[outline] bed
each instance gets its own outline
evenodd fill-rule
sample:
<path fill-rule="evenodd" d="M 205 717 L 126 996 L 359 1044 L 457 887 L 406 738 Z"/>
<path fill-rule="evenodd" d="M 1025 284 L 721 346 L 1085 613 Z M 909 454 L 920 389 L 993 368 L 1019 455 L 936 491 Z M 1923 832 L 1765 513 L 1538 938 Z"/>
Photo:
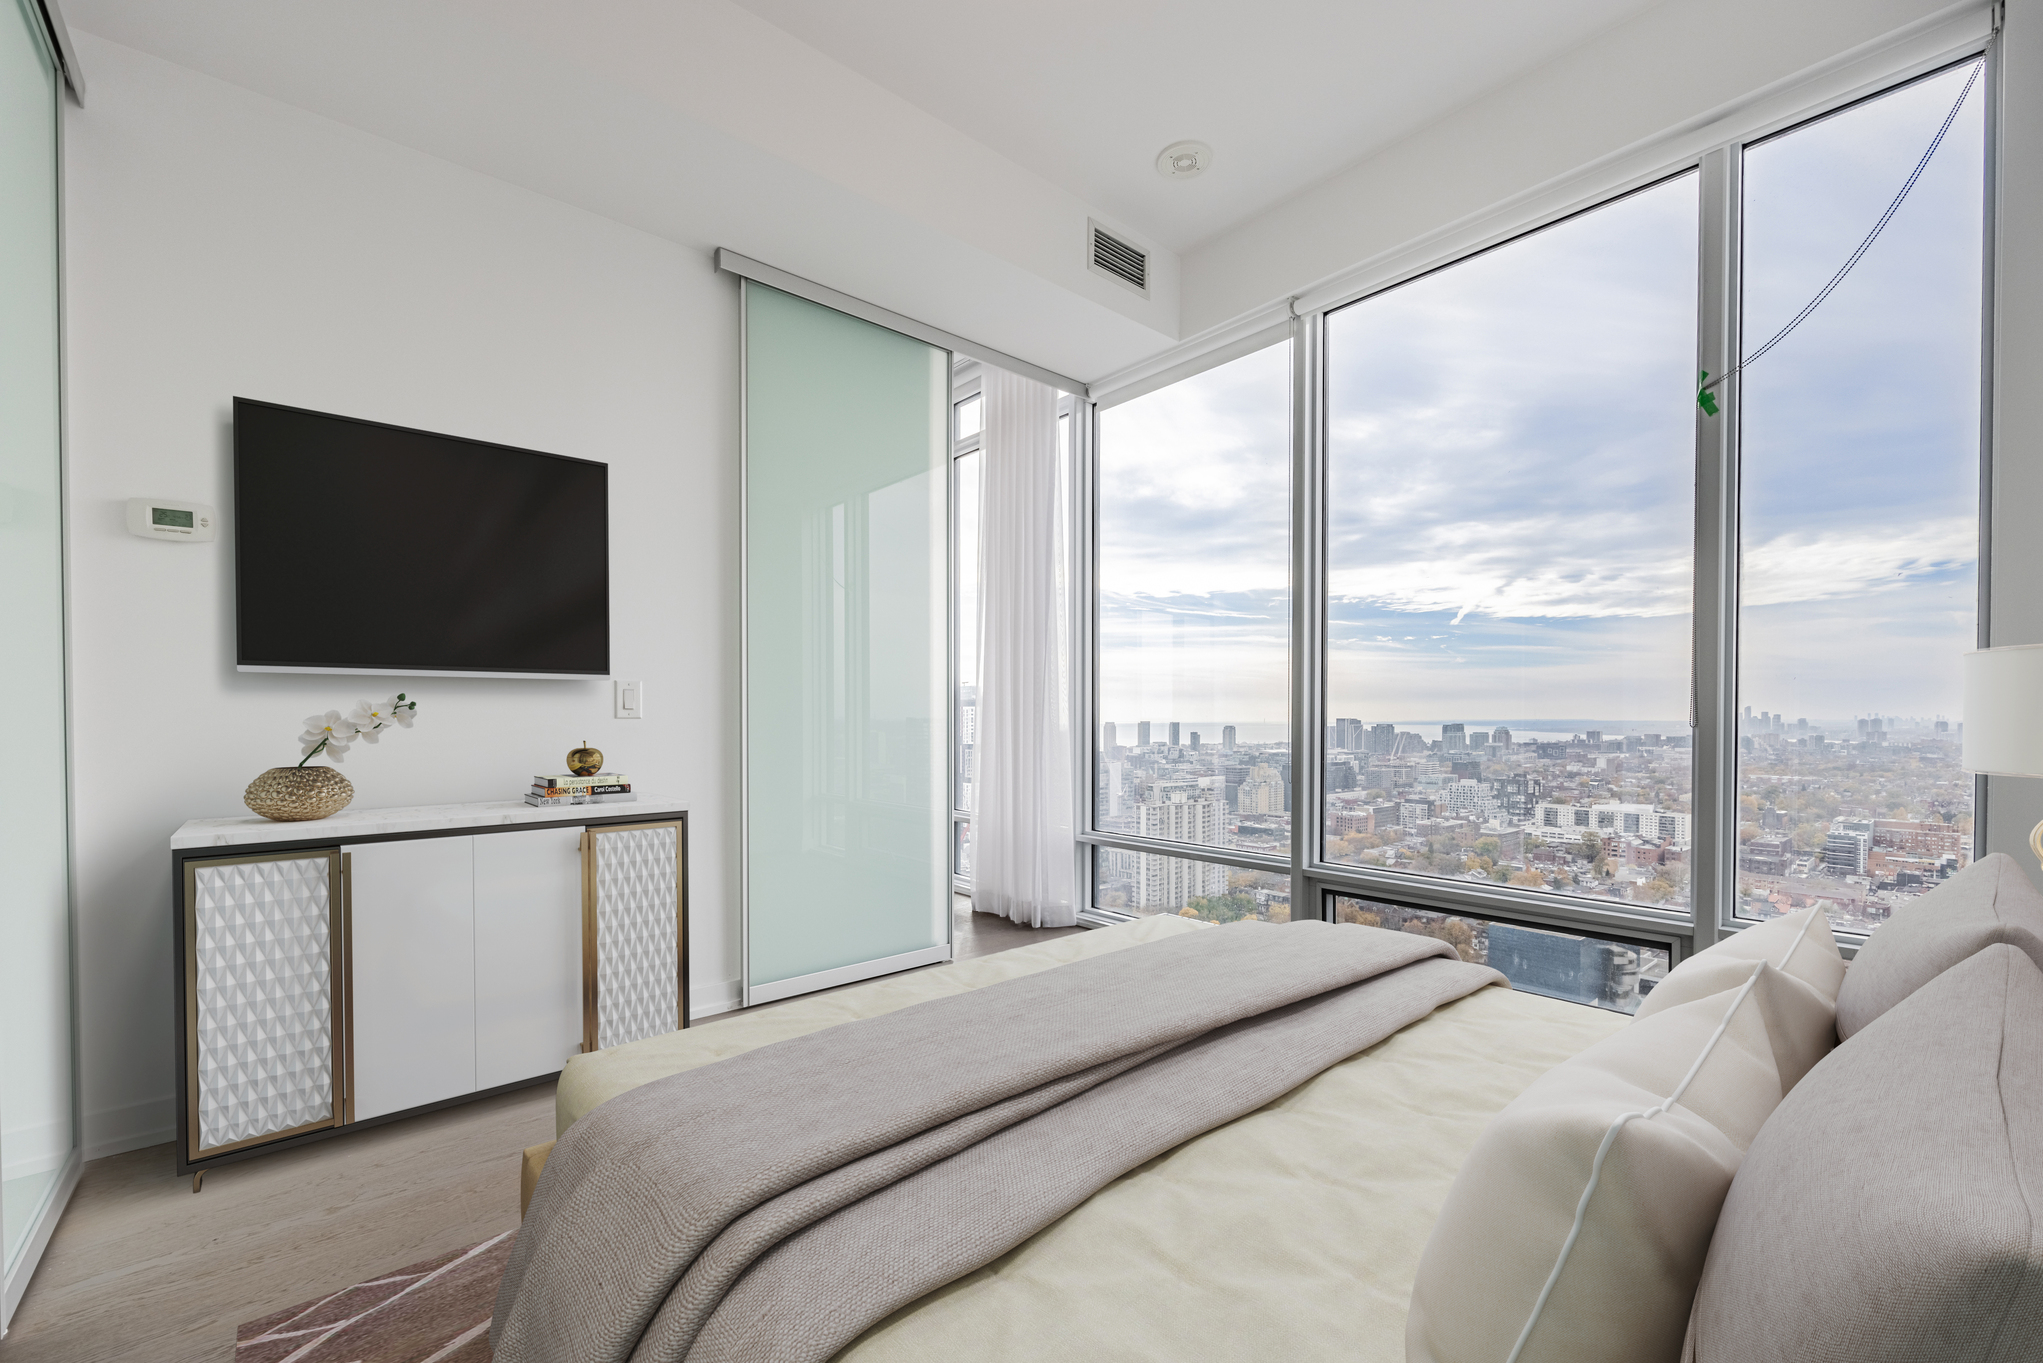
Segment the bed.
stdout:
<path fill-rule="evenodd" d="M 1132 1170 L 994 1262 L 929 1293 L 868 1329 L 837 1356 L 848 1363 L 1076 1356 L 1137 1360 L 1348 1358 L 1393 1363 L 1405 1357 L 1405 1314 L 1420 1253 L 1462 1160 L 1489 1121 L 1539 1075 L 1626 1026 L 1623 1015 L 1499 987 L 1485 987 L 1438 1008 L 1263 1106 Z M 1230 931 L 1179 917 L 1155 917 L 767 1008 L 573 1059 L 558 1084 L 557 1125 L 561 1133 L 608 1100 L 651 1082 L 791 1038 L 1188 933 Z"/>

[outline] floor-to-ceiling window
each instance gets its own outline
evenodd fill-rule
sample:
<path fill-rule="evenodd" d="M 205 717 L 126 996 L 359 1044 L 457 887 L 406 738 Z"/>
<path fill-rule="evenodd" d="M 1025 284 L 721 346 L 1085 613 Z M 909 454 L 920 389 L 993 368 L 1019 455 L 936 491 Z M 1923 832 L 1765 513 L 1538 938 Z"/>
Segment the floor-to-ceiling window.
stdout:
<path fill-rule="evenodd" d="M 1505 883 L 1547 893 L 1675 906 L 1686 904 L 1691 837 L 1689 704 L 1694 506 L 1693 362 L 1697 289 L 1697 176 L 1690 172 L 1334 312 L 1327 319 L 1326 705 L 1330 716 L 1324 825 L 1326 860 L 1432 877 Z"/>
<path fill-rule="evenodd" d="M 1789 325 L 1860 246 L 1921 162 L 1920 175 L 1884 228 L 1830 295 L 1743 373 L 1736 913 L 1760 918 L 1821 901 L 1841 929 L 1864 932 L 1972 858 L 1973 779 L 1959 767 L 1960 653 L 1976 645 L 1979 535 L 1984 93 L 1970 62 L 1752 146 L 1744 154 L 1744 350 L 1748 356 Z M 1934 156 L 1920 158 L 1950 120 Z"/>
<path fill-rule="evenodd" d="M 1093 828 L 1130 841 L 1094 855 L 1095 904 L 1130 914 L 1179 913 L 1225 921 L 1246 916 L 1289 918 L 1289 873 L 1141 848 L 1136 840 L 1257 854 L 1289 861 L 1294 773 L 1289 714 L 1291 390 L 1289 346 L 1277 343 L 1097 413 L 1093 516 L 1094 540 L 1096 713 L 1093 736 Z"/>
<path fill-rule="evenodd" d="M 1339 918 L 1440 935 L 1479 960 L 1492 952 L 1550 992 L 1627 1010 L 1692 942 L 1754 919 L 1817 904 L 1843 934 L 1859 934 L 1972 859 L 1973 780 L 1957 766 L 1959 656 L 1977 640 L 1981 490 L 1982 248 L 1988 107 L 1983 58 L 1970 58 L 1855 101 L 1757 129 L 1454 259 L 1292 310 L 1291 341 L 1098 398 L 1090 463 L 1094 907 L 1104 914 Z"/>
<path fill-rule="evenodd" d="M 954 393 L 952 480 L 954 541 L 953 644 L 954 707 L 953 800 L 953 874 L 960 885 L 968 884 L 972 873 L 971 816 L 974 809 L 978 710 L 979 536 L 981 497 L 981 440 L 984 424 L 984 402 L 978 390 L 978 363 L 965 362 L 957 376 Z"/>

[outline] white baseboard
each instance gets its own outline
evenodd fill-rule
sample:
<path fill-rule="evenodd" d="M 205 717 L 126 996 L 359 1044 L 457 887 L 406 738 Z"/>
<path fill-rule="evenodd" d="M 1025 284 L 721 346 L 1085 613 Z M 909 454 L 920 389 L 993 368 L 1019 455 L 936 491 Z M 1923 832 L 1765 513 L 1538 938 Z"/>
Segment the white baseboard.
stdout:
<path fill-rule="evenodd" d="M 740 1006 L 741 995 L 740 981 L 733 979 L 710 984 L 690 983 L 690 1001 L 689 1016 L 691 1021 L 737 1010 Z"/>
<path fill-rule="evenodd" d="M 159 1099 L 87 1112 L 84 1118 L 83 1158 L 89 1161 L 169 1142 L 176 1140 L 174 1097 L 166 1096 Z"/>

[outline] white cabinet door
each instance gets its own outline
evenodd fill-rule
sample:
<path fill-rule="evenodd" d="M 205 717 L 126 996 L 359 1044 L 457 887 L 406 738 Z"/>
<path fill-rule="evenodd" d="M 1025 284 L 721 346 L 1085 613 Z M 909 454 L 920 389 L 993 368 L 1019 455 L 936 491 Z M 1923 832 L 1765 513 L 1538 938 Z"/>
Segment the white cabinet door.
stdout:
<path fill-rule="evenodd" d="M 454 836 L 347 846 L 352 935 L 350 963 L 354 1121 L 470 1093 L 475 1090 L 474 836 Z"/>
<path fill-rule="evenodd" d="M 483 1089 L 558 1071 L 579 1048 L 582 1036 L 582 892 L 581 827 L 566 827 L 479 835 L 473 838 L 475 883 L 476 1088 Z"/>

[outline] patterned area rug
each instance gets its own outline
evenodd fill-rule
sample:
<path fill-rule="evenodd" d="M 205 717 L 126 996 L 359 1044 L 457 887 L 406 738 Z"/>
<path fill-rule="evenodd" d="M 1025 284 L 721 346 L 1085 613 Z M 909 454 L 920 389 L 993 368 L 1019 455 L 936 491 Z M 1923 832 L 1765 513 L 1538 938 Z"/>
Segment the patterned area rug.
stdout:
<path fill-rule="evenodd" d="M 492 1357 L 487 1335 L 497 1290 L 509 1258 L 515 1231 L 238 1326 L 235 1363 L 489 1363 Z"/>

